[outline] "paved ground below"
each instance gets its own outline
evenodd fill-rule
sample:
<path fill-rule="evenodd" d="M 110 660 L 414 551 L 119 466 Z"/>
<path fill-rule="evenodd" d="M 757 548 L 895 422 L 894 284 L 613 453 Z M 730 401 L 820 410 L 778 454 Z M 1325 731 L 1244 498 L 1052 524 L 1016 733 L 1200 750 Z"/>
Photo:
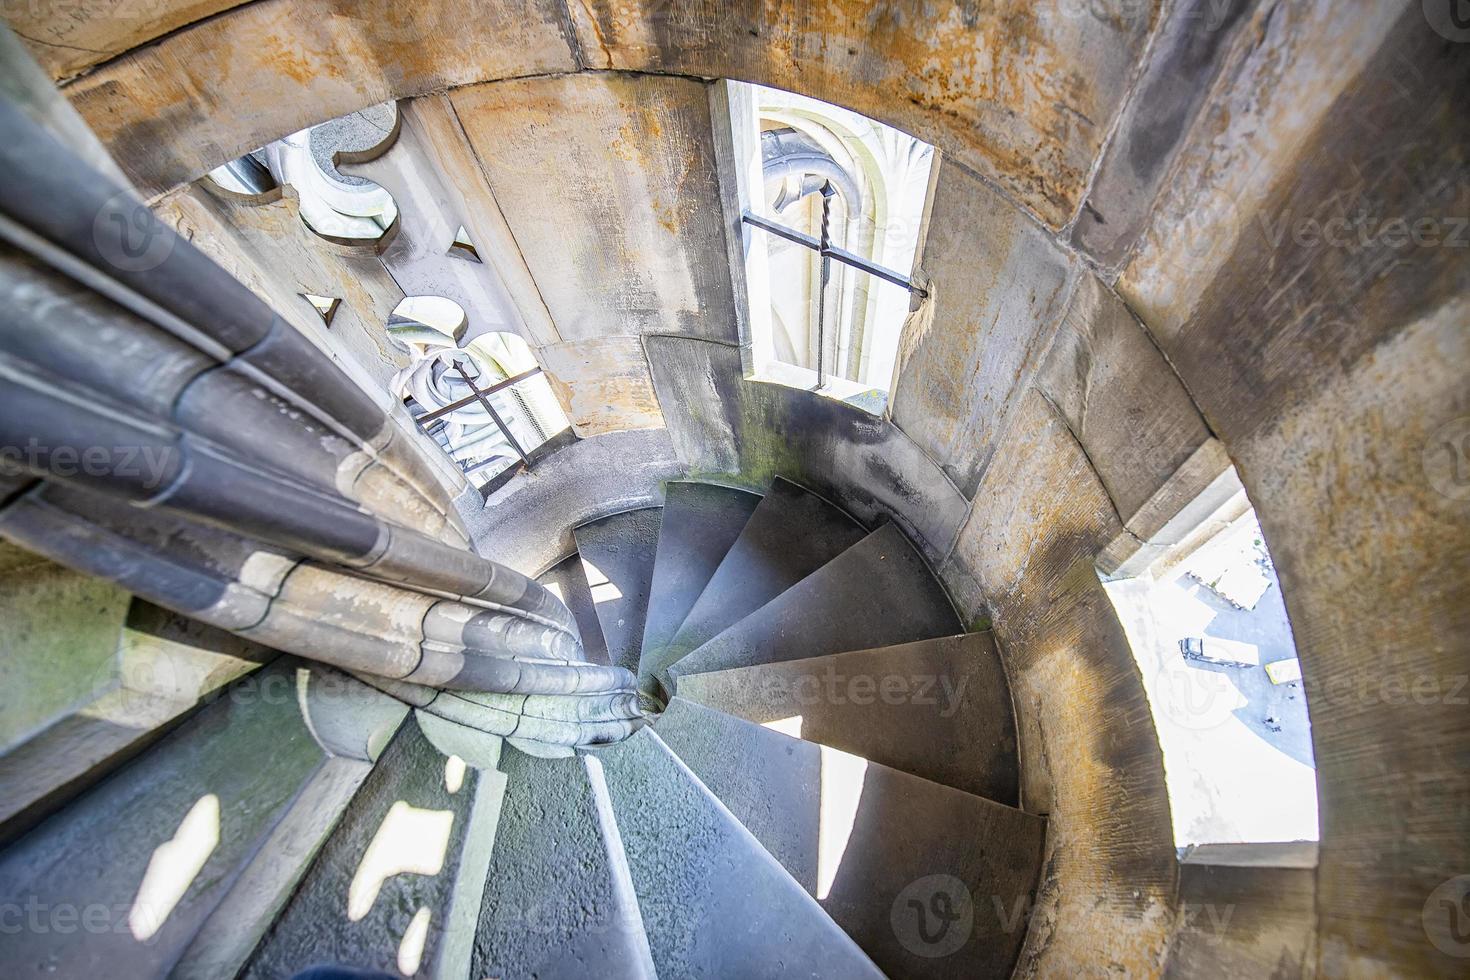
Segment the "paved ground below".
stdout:
<path fill-rule="evenodd" d="M 1106 584 L 1138 659 L 1158 727 L 1168 779 L 1177 846 L 1216 842 L 1316 840 L 1318 836 L 1316 786 L 1306 694 L 1300 682 L 1273 686 L 1263 665 L 1296 656 L 1279 583 L 1268 562 L 1261 568 L 1270 583 L 1252 610 L 1237 609 L 1191 575 L 1192 570 L 1209 562 L 1211 544 L 1155 581 L 1145 577 Z M 1178 640 L 1188 637 L 1229 642 L 1220 644 L 1256 666 L 1230 667 L 1183 659 Z"/>

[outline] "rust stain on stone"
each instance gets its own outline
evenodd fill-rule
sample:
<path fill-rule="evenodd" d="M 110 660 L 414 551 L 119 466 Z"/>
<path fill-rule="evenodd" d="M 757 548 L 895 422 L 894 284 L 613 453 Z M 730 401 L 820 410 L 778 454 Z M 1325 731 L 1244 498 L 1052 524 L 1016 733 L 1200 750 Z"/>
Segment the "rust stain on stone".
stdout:
<path fill-rule="evenodd" d="M 492 0 L 447 0 L 441 3 L 404 5 L 385 0 L 259 0 L 193 23 L 101 65 L 67 86 L 66 93 L 127 173 L 147 195 L 155 195 L 192 180 L 233 157 L 312 124 L 392 98 L 409 97 L 482 80 L 576 70 L 557 6 L 537 1 L 511 5 Z M 139 126 L 152 126 L 154 139 L 138 136 Z M 155 123 L 160 117 L 170 121 L 160 134 Z"/>
<path fill-rule="evenodd" d="M 613 67 L 751 80 L 807 94 L 863 112 L 929 140 L 1001 184 L 1047 223 L 1057 227 L 1070 215 L 1156 17 L 1156 4 L 1109 3 L 1060 8 L 1013 1 L 987 6 L 962 1 L 926 5 L 921 11 L 903 3 L 803 2 L 773 6 L 741 1 L 698 11 L 674 10 L 656 1 L 584 0 L 573 12 L 581 41 L 609 53 Z"/>
<path fill-rule="evenodd" d="M 246 0 L 67 0 L 63 2 L 35 2 L 31 0 L 0 0 L 0 15 L 26 44 L 40 65 L 57 81 L 68 79 L 121 53 L 185 26 L 237 6 Z"/>

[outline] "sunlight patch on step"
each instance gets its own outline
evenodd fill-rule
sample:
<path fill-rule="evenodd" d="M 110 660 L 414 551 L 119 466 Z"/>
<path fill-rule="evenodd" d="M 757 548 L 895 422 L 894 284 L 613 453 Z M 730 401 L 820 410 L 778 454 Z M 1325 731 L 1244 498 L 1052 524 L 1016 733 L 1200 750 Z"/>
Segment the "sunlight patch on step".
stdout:
<path fill-rule="evenodd" d="M 819 819 L 817 898 L 822 901 L 828 897 L 851 838 L 859 807 L 868 763 L 866 759 L 822 745 L 821 750 L 821 793 Z"/>
<path fill-rule="evenodd" d="M 403 936 L 398 949 L 396 964 L 400 973 L 408 978 L 418 973 L 426 943 L 431 915 L 429 908 L 420 907 L 413 917 Z"/>
<path fill-rule="evenodd" d="M 582 562 L 594 603 L 598 604 L 623 598 L 623 594 L 607 577 L 597 566 L 583 557 Z"/>
<path fill-rule="evenodd" d="M 466 769 L 466 762 L 457 755 L 450 755 L 445 761 L 445 784 L 447 791 L 451 794 L 456 794 L 463 785 Z"/>
<path fill-rule="evenodd" d="M 357 922 L 370 912 L 384 882 L 396 874 L 408 873 L 432 876 L 442 871 L 454 817 L 454 811 L 419 809 L 400 799 L 389 809 L 361 861 L 349 888 L 347 910 L 349 921 Z"/>
<path fill-rule="evenodd" d="M 173 838 L 158 846 L 152 854 L 129 914 L 128 923 L 133 937 L 141 943 L 151 939 L 159 930 L 200 872 L 219 843 L 220 833 L 220 800 L 215 794 L 207 794 L 196 801 L 181 822 Z"/>
<path fill-rule="evenodd" d="M 794 738 L 801 738 L 803 715 L 795 715 L 786 718 L 776 719 L 763 723 L 761 726 Z"/>

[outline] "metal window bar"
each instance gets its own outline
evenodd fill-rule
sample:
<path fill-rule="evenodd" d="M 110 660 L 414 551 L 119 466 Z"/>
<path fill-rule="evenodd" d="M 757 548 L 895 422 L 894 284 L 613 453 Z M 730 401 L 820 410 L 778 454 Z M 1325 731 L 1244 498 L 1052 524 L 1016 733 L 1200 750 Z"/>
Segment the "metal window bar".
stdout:
<path fill-rule="evenodd" d="M 760 216 L 747 209 L 742 212 L 742 221 L 754 227 L 818 252 L 825 258 L 834 259 L 858 270 L 904 288 L 922 298 L 927 298 L 928 291 L 908 277 L 841 248 L 832 245 L 828 231 L 830 203 L 830 195 L 824 191 L 823 214 L 823 236 L 819 239 Z"/>
<path fill-rule="evenodd" d="M 531 464 L 528 456 L 493 406 L 488 397 L 487 392 L 481 391 L 459 362 L 455 360 L 454 367 L 469 387 L 500 431 L 528 469 Z"/>
<path fill-rule="evenodd" d="M 490 418 L 517 454 L 526 469 L 532 469 L 531 459 L 491 403 L 488 396 L 513 386 L 543 372 L 539 366 L 498 382 L 486 388 L 480 388 L 459 363 L 454 364 L 455 369 L 473 393 L 433 411 L 415 417 L 415 421 L 423 431 L 428 432 L 434 423 L 460 409 L 478 402 L 485 408 Z M 489 464 L 492 460 L 484 460 L 461 469 L 467 474 L 471 473 Z"/>
<path fill-rule="evenodd" d="M 496 383 L 488 388 L 480 389 L 460 370 L 461 375 L 470 383 L 473 394 L 418 417 L 420 425 L 426 425 L 469 405 L 480 399 L 482 395 L 493 394 L 526 380 L 535 375 L 542 373 L 542 369 L 538 366 Z"/>
<path fill-rule="evenodd" d="M 742 211 L 742 222 L 817 252 L 821 257 L 817 320 L 817 390 L 825 386 L 825 338 L 826 298 L 833 259 L 867 274 L 899 286 L 922 298 L 927 298 L 927 291 L 908 277 L 832 244 L 830 231 L 831 199 L 837 191 L 830 181 L 824 181 L 820 191 L 823 199 L 819 239 L 760 216 L 747 209 Z"/>
<path fill-rule="evenodd" d="M 831 200 L 836 191 L 830 181 L 824 181 L 820 191 L 822 198 L 819 247 L 820 263 L 817 320 L 817 390 L 825 387 L 826 317 L 826 298 L 831 276 L 831 259 L 826 250 L 831 246 L 830 225 Z M 839 317 L 841 312 L 839 303 Z"/>

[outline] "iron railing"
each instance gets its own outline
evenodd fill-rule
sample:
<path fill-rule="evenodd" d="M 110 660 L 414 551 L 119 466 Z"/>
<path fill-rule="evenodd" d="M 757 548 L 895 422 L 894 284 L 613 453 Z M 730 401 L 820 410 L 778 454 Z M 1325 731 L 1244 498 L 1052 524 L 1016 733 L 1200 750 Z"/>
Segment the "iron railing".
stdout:
<path fill-rule="evenodd" d="M 927 298 L 929 292 L 909 277 L 833 244 L 830 236 L 831 200 L 836 191 L 830 180 L 824 182 L 820 190 L 822 197 L 822 212 L 819 239 L 756 214 L 749 209 L 742 211 L 742 222 L 758 229 L 817 252 L 821 258 L 817 320 L 817 389 L 825 386 L 825 318 L 826 294 L 830 276 L 830 262 L 835 260 L 864 273 L 901 287 L 922 298 Z"/>
<path fill-rule="evenodd" d="M 508 425 L 493 405 L 489 396 L 543 373 L 543 368 L 537 366 L 484 388 L 479 387 L 475 381 L 464 369 L 457 361 L 453 366 L 470 390 L 471 394 L 427 413 L 415 417 L 415 421 L 421 430 L 432 437 L 431 427 L 434 423 L 451 415 L 455 412 L 478 403 L 486 412 L 527 470 L 532 468 L 532 458 L 516 438 Z M 493 462 L 493 458 L 468 465 L 455 461 L 467 475 Z"/>

